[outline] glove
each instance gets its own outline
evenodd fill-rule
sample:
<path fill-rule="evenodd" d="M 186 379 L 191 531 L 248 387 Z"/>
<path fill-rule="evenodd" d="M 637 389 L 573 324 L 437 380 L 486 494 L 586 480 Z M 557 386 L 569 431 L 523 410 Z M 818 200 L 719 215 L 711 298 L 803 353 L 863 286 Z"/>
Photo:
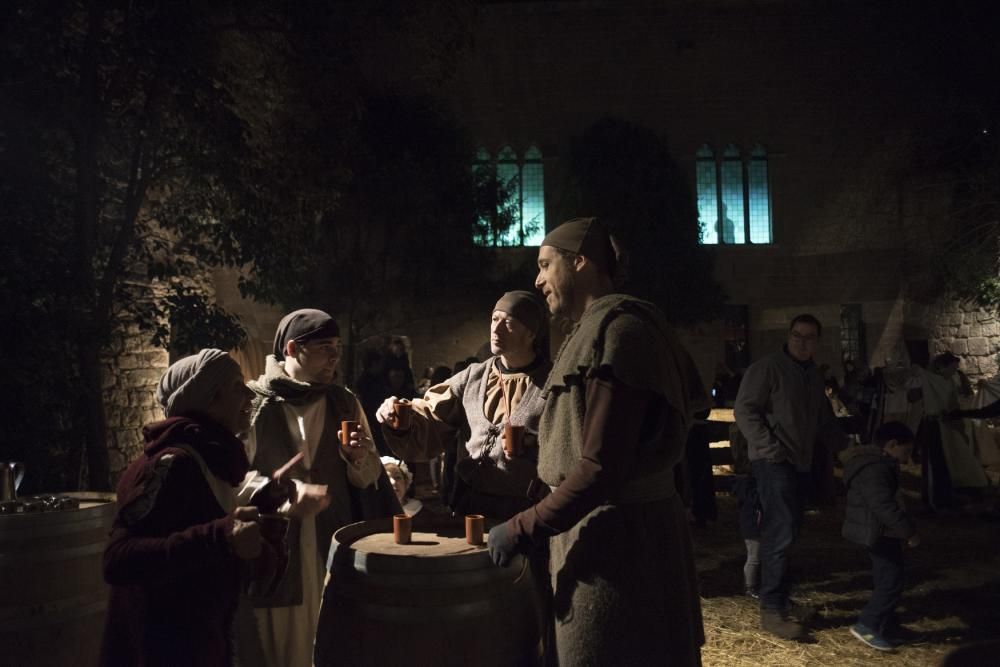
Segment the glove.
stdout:
<path fill-rule="evenodd" d="M 524 541 L 516 538 L 508 527 L 507 522 L 493 527 L 489 532 L 487 543 L 490 556 L 496 565 L 506 567 L 518 553 L 526 553 L 527 547 Z"/>

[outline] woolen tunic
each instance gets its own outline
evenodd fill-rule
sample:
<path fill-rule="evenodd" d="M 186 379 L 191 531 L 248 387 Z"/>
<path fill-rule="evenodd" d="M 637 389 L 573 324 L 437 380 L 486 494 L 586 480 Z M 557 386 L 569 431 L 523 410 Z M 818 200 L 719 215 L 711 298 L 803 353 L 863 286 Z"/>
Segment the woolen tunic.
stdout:
<path fill-rule="evenodd" d="M 540 425 L 539 477 L 553 488 L 552 494 L 506 524 L 515 539 L 539 540 L 550 536 L 552 586 L 554 590 L 556 648 L 560 665 L 698 665 L 704 639 L 691 542 L 683 506 L 673 486 L 673 467 L 681 460 L 691 415 L 687 355 L 654 305 L 613 293 L 593 302 L 562 346 L 545 389 L 546 402 Z"/>

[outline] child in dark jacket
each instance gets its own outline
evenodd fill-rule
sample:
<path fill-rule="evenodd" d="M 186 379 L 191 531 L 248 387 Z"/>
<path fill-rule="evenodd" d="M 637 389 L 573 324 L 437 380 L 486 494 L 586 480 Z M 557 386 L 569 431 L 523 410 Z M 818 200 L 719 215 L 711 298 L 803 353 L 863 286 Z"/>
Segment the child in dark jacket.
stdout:
<path fill-rule="evenodd" d="M 914 439 L 912 431 L 901 422 L 886 422 L 875 432 L 875 444 L 852 447 L 841 454 L 844 465 L 844 481 L 847 487 L 847 507 L 842 532 L 843 537 L 868 548 L 872 563 L 874 584 L 872 596 L 850 632 L 869 647 L 889 652 L 901 642 L 892 638 L 899 630 L 895 609 L 903 592 L 903 542 L 912 547 L 919 543 L 915 525 L 897 497 L 899 486 L 899 464 L 909 461 Z"/>

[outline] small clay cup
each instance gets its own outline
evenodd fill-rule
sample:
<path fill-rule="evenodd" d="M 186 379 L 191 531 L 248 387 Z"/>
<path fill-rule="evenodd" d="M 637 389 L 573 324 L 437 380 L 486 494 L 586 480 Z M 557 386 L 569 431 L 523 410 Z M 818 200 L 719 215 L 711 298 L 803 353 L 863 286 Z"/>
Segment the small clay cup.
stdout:
<path fill-rule="evenodd" d="M 393 516 L 393 531 L 395 544 L 410 544 L 412 533 L 412 521 L 411 517 L 405 514 L 398 514 Z"/>
<path fill-rule="evenodd" d="M 473 545 L 482 545 L 484 534 L 484 515 L 465 515 L 465 527 L 467 543 Z"/>
<path fill-rule="evenodd" d="M 412 405 L 409 401 L 403 400 L 393 402 L 392 424 L 391 425 L 394 430 L 405 430 L 409 428 L 411 423 Z"/>
<path fill-rule="evenodd" d="M 360 431 L 360 425 L 359 421 L 345 420 L 341 422 L 341 443 L 345 448 L 349 446 L 350 440 L 350 433 Z"/>
<path fill-rule="evenodd" d="M 520 425 L 513 425 L 508 422 L 504 424 L 503 441 L 503 448 L 508 458 L 512 458 L 521 454 L 523 450 L 523 443 L 525 431 L 525 427 Z"/>

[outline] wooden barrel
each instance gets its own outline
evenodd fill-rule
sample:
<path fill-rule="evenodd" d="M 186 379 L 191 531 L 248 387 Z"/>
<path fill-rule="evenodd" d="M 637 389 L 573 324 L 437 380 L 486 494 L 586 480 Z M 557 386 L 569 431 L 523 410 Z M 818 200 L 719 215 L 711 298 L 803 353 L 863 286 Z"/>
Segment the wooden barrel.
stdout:
<path fill-rule="evenodd" d="M 97 664 L 109 591 L 102 577 L 102 556 L 115 514 L 115 494 L 78 492 L 62 494 L 80 499 L 80 508 L 46 512 L 0 515 L 0 663 L 38 667 L 74 665 L 88 666 Z"/>
<path fill-rule="evenodd" d="M 543 602 L 527 559 L 518 556 L 508 568 L 497 567 L 491 560 L 485 546 L 471 546 L 465 542 L 463 519 L 422 519 L 418 514 L 414 521 L 410 545 L 394 544 L 391 519 L 355 523 L 335 532 L 330 554 L 330 573 L 324 596 L 316 642 L 316 666 L 337 665 L 453 665 L 485 667 L 540 664 L 542 648 Z"/>

